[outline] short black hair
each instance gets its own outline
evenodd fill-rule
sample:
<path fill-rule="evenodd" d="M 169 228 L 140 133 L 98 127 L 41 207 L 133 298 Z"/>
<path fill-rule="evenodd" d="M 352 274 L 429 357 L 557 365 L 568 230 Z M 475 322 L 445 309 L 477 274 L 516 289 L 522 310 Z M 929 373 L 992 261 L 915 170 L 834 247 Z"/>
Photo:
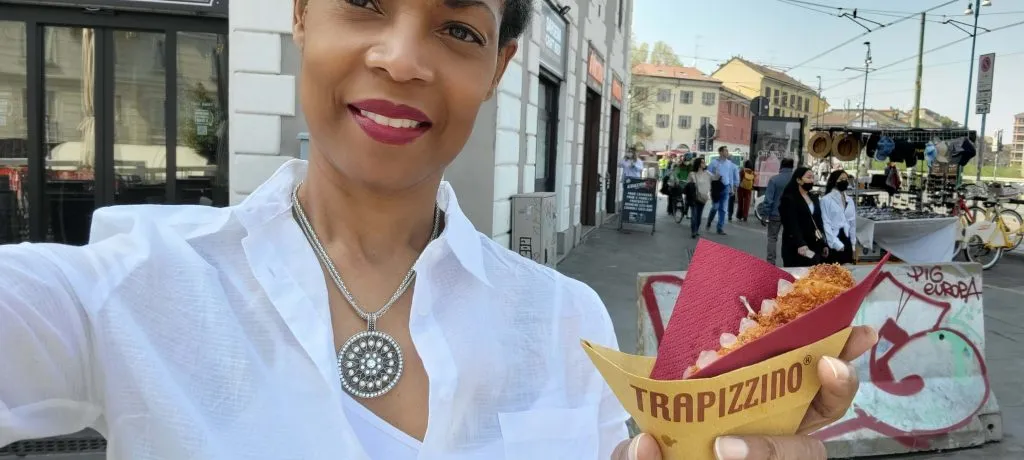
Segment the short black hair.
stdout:
<path fill-rule="evenodd" d="M 790 169 L 794 167 L 794 160 L 791 158 L 785 158 L 781 160 L 780 164 L 780 168 L 788 168 Z"/>
<path fill-rule="evenodd" d="M 528 26 L 532 17 L 533 5 L 533 0 L 505 0 L 502 13 L 502 21 L 500 25 L 499 36 L 499 46 L 503 46 L 507 44 L 511 41 L 516 40 L 522 35 Z"/>
<path fill-rule="evenodd" d="M 533 4 L 533 0 L 504 0 L 502 11 L 502 21 L 499 28 L 499 46 L 503 46 L 507 44 L 511 41 L 516 40 L 521 36 L 529 25 L 532 17 Z M 300 0 L 300 6 L 304 9 L 310 0 Z"/>

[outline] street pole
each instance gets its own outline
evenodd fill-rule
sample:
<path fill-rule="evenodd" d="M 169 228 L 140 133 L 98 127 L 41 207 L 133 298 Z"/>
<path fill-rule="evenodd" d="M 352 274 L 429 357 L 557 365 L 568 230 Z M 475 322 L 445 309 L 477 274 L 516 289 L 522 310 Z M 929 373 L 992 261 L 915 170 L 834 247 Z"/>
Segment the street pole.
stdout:
<path fill-rule="evenodd" d="M 987 117 L 987 113 L 982 114 L 981 126 L 981 130 L 978 135 L 978 149 L 977 155 L 978 161 L 978 169 L 976 175 L 976 184 L 981 185 L 981 172 L 983 163 L 984 151 L 986 147 L 985 142 L 985 133 Z"/>
<path fill-rule="evenodd" d="M 817 100 L 815 105 L 816 113 L 816 125 L 819 126 L 821 125 L 821 118 L 822 114 L 821 110 L 822 104 L 822 80 L 821 76 L 817 76 L 818 81 L 818 85 Z"/>
<path fill-rule="evenodd" d="M 964 126 L 965 130 L 968 127 L 971 104 L 971 94 L 973 82 L 973 76 L 977 37 L 978 33 L 978 25 L 981 8 L 981 0 L 975 0 L 974 15 L 974 25 L 972 37 L 972 45 L 970 63 L 970 70 L 967 88 L 967 100 L 965 109 Z"/>
<path fill-rule="evenodd" d="M 921 13 L 919 48 L 919 53 L 917 63 L 917 68 L 915 88 L 915 96 L 914 111 L 912 121 L 912 128 L 920 128 L 920 118 L 923 74 L 923 63 L 925 36 L 926 18 L 926 13 Z"/>
<path fill-rule="evenodd" d="M 870 70 L 870 65 L 872 61 L 871 54 L 871 42 L 869 41 L 864 43 L 867 47 L 865 63 L 864 78 L 864 90 L 862 99 L 861 128 L 866 127 L 865 123 L 866 113 L 866 99 L 868 84 L 868 77 Z"/>

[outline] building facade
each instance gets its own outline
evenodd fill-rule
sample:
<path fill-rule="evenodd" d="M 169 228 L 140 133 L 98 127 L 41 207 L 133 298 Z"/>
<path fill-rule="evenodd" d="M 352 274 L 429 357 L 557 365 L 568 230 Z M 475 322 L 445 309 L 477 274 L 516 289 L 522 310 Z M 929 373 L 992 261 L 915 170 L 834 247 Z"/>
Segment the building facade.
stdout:
<path fill-rule="evenodd" d="M 520 42 L 520 49 L 510 64 L 494 97 L 482 106 L 473 132 L 462 153 L 444 173 L 458 194 L 460 204 L 477 229 L 509 247 L 512 216 L 512 195 L 545 191 L 555 193 L 558 252 L 562 255 L 579 243 L 586 227 L 597 225 L 615 209 L 618 198 L 617 165 L 625 144 L 623 88 L 627 86 L 632 0 L 536 0 L 532 23 Z M 299 137 L 306 129 L 297 105 L 295 75 L 298 71 L 298 53 L 290 41 L 292 0 L 248 0 L 245 7 L 230 10 L 232 96 L 230 109 L 234 136 L 230 147 L 231 169 L 231 203 L 238 202 L 265 180 L 280 164 L 300 154 Z"/>
<path fill-rule="evenodd" d="M 28 240 L 83 244 L 87 241 L 92 211 L 113 204 L 171 203 L 226 205 L 228 201 L 227 105 L 228 91 L 228 0 L 201 2 L 117 0 L 0 0 L 0 244 Z"/>
<path fill-rule="evenodd" d="M 749 61 L 740 57 L 734 57 L 719 67 L 711 76 L 721 81 L 723 86 L 750 99 L 762 95 L 768 102 L 768 115 L 779 117 L 804 118 L 808 127 L 815 125 L 817 117 L 826 112 L 829 106 L 826 101 L 818 97 L 818 91 L 786 74 Z"/>
<path fill-rule="evenodd" d="M 1019 166 L 1024 173 L 1024 113 L 1018 113 L 1014 118 L 1012 136 L 1010 144 L 1011 162 L 1011 166 Z"/>
<path fill-rule="evenodd" d="M 725 146 L 732 152 L 738 152 L 743 155 L 748 155 L 750 150 L 751 138 L 752 114 L 750 108 L 750 101 L 743 95 L 722 86 L 720 93 L 718 111 L 718 127 L 715 140 L 716 146 Z"/>
<path fill-rule="evenodd" d="M 637 139 L 649 150 L 669 150 L 684 146 L 693 151 L 707 151 L 711 149 L 714 134 L 718 124 L 720 82 L 694 68 L 648 64 L 640 64 L 632 69 L 635 88 L 636 104 L 643 104 L 635 112 L 635 122 L 643 126 L 643 139 Z M 701 130 L 705 126 L 710 126 L 712 130 Z"/>

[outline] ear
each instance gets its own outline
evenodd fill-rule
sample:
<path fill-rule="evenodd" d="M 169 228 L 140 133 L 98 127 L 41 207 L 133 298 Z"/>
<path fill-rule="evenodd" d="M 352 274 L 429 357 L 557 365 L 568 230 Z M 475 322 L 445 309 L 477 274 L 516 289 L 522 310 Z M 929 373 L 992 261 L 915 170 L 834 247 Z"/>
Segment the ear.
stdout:
<path fill-rule="evenodd" d="M 305 23 L 305 16 L 308 6 L 308 2 L 314 0 L 293 0 L 293 41 L 300 51 L 301 52 L 304 47 Z"/>
<path fill-rule="evenodd" d="M 506 70 L 509 62 L 514 57 L 518 50 L 518 40 L 513 40 L 500 49 L 497 58 L 498 59 L 495 71 L 486 99 L 490 99 L 494 94 L 498 85 Z"/>

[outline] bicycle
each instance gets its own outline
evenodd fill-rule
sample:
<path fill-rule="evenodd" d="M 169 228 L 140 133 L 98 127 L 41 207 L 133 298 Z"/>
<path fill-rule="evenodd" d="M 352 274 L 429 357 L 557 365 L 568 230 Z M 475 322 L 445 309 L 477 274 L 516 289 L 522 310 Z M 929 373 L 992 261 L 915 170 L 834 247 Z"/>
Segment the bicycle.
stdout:
<path fill-rule="evenodd" d="M 980 207 L 976 204 L 968 209 L 963 191 L 967 188 L 959 188 L 958 199 L 953 209 L 954 214 L 959 214 L 961 227 L 961 239 L 958 243 L 958 249 L 962 249 L 965 256 L 971 262 L 979 263 L 985 271 L 992 268 L 1006 251 L 1016 249 L 1024 239 L 1024 219 L 1017 211 L 1003 207 L 1004 199 L 985 199 Z"/>
<path fill-rule="evenodd" d="M 687 209 L 686 207 L 685 200 L 680 198 L 675 201 L 673 211 L 673 215 L 675 220 L 677 224 L 681 224 L 685 217 Z"/>

